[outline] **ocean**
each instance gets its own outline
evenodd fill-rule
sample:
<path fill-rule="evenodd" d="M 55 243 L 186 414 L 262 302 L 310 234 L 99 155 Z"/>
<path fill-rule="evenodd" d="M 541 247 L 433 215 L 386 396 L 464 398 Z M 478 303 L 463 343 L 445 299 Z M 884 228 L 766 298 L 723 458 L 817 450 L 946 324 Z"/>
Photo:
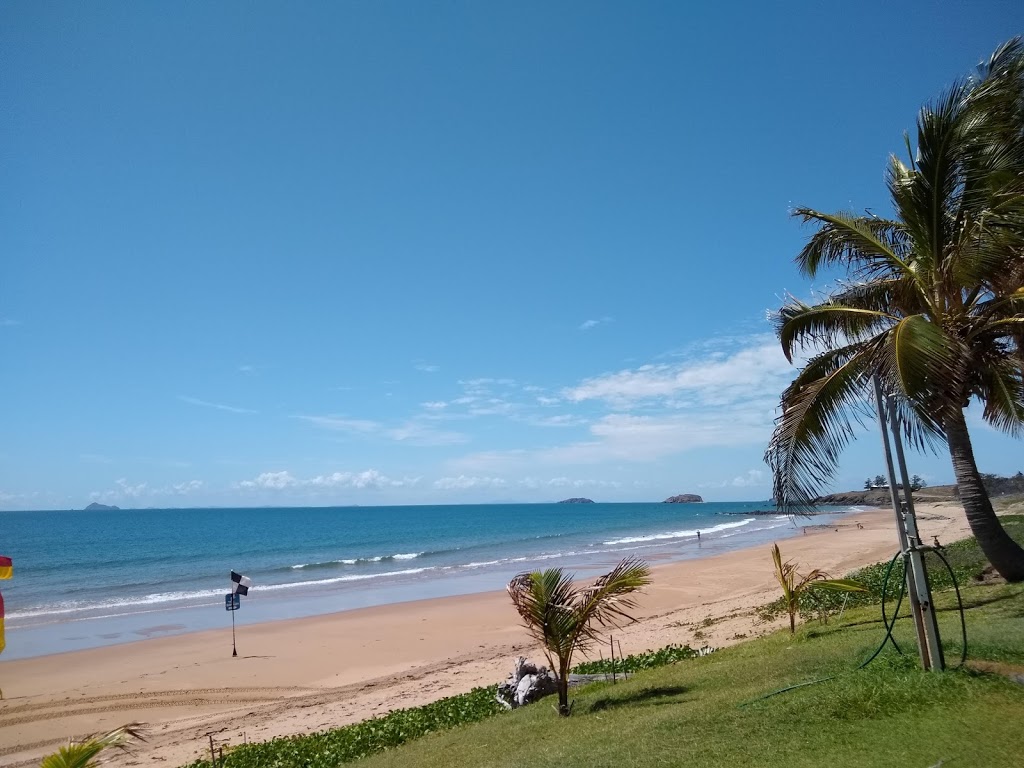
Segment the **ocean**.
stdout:
<path fill-rule="evenodd" d="M 254 585 L 235 617 L 239 625 L 418 599 L 499 590 L 518 572 L 559 566 L 585 577 L 607 570 L 620 559 L 633 554 L 655 564 L 759 545 L 790 535 L 810 521 L 779 516 L 742 514 L 770 507 L 766 501 L 687 504 L 656 503 L 479 505 L 311 508 L 182 509 L 0 512 L 0 553 L 14 559 L 14 579 L 0 583 L 6 605 L 7 648 L 0 661 L 227 626 L 231 621 L 224 607 L 231 569 L 250 577 Z M 813 518 L 814 525 L 829 522 L 830 516 Z"/>

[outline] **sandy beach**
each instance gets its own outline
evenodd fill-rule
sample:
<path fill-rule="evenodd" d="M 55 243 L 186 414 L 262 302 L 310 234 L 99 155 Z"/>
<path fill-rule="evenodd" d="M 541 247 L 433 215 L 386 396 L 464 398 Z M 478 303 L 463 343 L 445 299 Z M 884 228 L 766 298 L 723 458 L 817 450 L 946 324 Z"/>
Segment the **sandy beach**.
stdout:
<path fill-rule="evenodd" d="M 238 638 L 239 657 L 231 658 L 230 628 L 0 663 L 0 766 L 30 766 L 72 737 L 109 729 L 134 720 L 149 723 L 150 741 L 115 759 L 116 764 L 180 766 L 208 752 L 210 733 L 217 744 L 233 744 L 331 728 L 399 708 L 420 704 L 504 679 L 518 654 L 541 660 L 502 590 L 483 594 L 419 601 L 244 627 Z M 752 609 L 776 597 L 768 548 L 759 547 L 704 558 L 654 566 L 654 582 L 642 598 L 637 623 L 615 633 L 625 654 L 677 643 L 721 647 L 775 628 L 759 623 Z M 892 511 L 880 509 L 849 516 L 839 527 L 811 528 L 779 542 L 785 558 L 838 575 L 891 556 L 897 547 Z M 949 542 L 969 534 L 962 509 L 953 502 L 917 505 L 922 536 Z"/>

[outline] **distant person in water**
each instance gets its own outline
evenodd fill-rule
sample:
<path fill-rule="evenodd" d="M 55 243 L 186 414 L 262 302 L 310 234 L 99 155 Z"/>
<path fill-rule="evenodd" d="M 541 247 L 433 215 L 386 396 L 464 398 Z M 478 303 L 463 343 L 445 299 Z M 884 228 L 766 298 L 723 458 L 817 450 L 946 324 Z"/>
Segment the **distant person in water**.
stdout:
<path fill-rule="evenodd" d="M 701 534 L 699 530 L 697 530 L 697 537 L 699 543 L 701 539 Z"/>

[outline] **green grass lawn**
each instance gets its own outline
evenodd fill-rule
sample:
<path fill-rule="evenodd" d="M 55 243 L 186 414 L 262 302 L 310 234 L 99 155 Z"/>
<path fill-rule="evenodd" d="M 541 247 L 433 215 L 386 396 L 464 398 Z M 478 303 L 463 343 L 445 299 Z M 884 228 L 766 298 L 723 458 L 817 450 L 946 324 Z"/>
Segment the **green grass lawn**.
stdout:
<path fill-rule="evenodd" d="M 626 682 L 597 684 L 577 692 L 573 717 L 562 720 L 545 701 L 513 713 L 427 737 L 359 762 L 362 768 L 454 766 L 629 766 L 634 765 L 708 767 L 744 766 L 929 767 L 942 761 L 951 768 L 1019 768 L 1024 762 L 1024 687 L 1003 675 L 962 670 L 939 674 L 921 673 L 915 656 L 899 656 L 889 648 L 864 671 L 851 671 L 872 653 L 884 635 L 876 605 L 847 612 L 840 623 L 803 625 L 793 637 L 786 631 L 668 667 L 642 672 Z M 1024 585 L 970 586 L 965 591 L 971 659 L 998 661 L 1024 672 Z M 959 659 L 959 625 L 952 592 L 937 596 L 944 642 L 952 664 Z M 836 674 L 837 679 L 740 706 L 781 687 Z M 913 627 L 902 619 L 895 634 L 902 647 L 914 652 Z"/>

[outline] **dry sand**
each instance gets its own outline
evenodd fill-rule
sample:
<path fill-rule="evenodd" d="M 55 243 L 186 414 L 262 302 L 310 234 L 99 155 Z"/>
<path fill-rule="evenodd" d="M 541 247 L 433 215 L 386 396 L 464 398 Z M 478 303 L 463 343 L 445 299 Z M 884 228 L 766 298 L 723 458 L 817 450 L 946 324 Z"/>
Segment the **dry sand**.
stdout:
<path fill-rule="evenodd" d="M 503 679 L 519 654 L 542 658 L 519 623 L 504 591 L 476 595 L 427 600 L 245 627 L 238 640 L 243 652 L 234 660 L 227 652 L 230 630 L 217 630 L 48 656 L 0 663 L 0 685 L 6 698 L 0 702 L 0 766 L 30 766 L 72 737 L 111 729 L 134 720 L 150 724 L 150 741 L 114 761 L 119 764 L 180 766 L 208 752 L 210 733 L 219 745 L 333 728 L 394 709 L 421 704 Z M 759 623 L 752 609 L 777 597 L 768 548 L 760 547 L 654 567 L 654 582 L 641 599 L 640 621 L 615 634 L 626 654 L 676 643 L 723 646 L 776 628 Z M 841 525 L 796 532 L 781 545 L 784 557 L 837 574 L 890 557 L 897 545 L 891 510 L 872 510 L 848 517 Z M 962 509 L 952 502 L 917 506 L 922 536 L 948 542 L 968 534 Z"/>

